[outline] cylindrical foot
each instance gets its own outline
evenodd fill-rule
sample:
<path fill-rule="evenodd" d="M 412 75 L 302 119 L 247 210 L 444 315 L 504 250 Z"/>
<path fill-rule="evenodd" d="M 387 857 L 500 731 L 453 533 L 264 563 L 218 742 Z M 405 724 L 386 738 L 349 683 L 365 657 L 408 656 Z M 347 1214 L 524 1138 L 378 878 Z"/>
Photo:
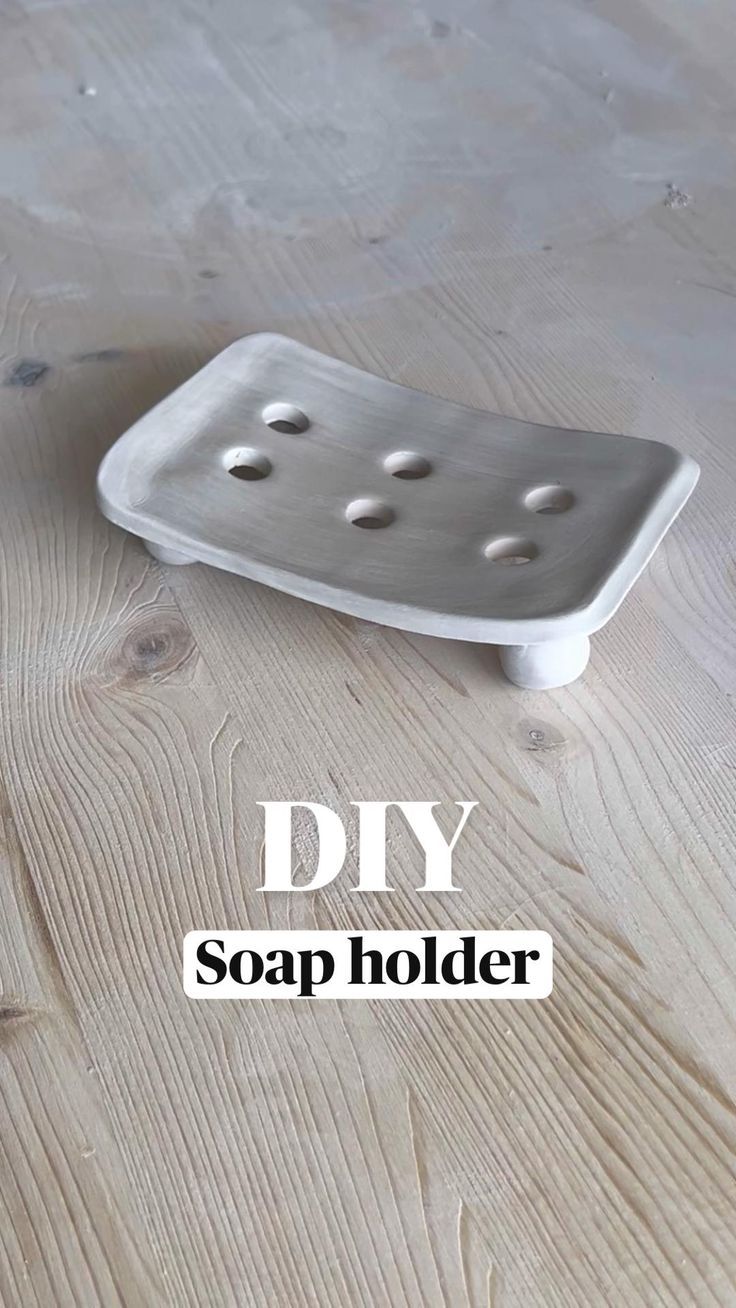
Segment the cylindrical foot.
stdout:
<path fill-rule="evenodd" d="M 576 636 L 532 645 L 502 646 L 499 650 L 501 664 L 507 677 L 518 686 L 529 689 L 548 689 L 564 686 L 578 678 L 586 667 L 590 653 L 590 642 L 588 636 Z"/>
<path fill-rule="evenodd" d="M 149 553 L 157 560 L 162 563 L 172 565 L 182 565 L 197 562 L 194 557 L 182 552 L 166 546 L 160 545 L 152 541 L 146 539 L 143 542 Z"/>

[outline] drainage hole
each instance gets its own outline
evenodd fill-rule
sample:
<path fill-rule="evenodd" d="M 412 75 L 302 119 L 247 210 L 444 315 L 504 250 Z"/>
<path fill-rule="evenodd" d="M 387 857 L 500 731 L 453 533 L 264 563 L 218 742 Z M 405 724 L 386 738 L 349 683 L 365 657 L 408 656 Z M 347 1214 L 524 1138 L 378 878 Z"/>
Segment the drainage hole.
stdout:
<path fill-rule="evenodd" d="M 361 528 L 374 530 L 389 526 L 395 520 L 395 514 L 392 508 L 378 499 L 368 498 L 354 500 L 349 503 L 345 511 L 345 517 L 350 524 Z"/>
<path fill-rule="evenodd" d="M 524 504 L 531 511 L 541 514 L 557 514 L 567 512 L 575 502 L 575 498 L 571 491 L 558 485 L 544 485 L 529 490 L 524 497 Z"/>
<path fill-rule="evenodd" d="M 503 537 L 488 542 L 484 547 L 483 552 L 486 558 L 491 562 L 505 566 L 515 566 L 527 564 L 538 556 L 538 548 L 532 541 L 513 537 Z"/>
<path fill-rule="evenodd" d="M 261 480 L 269 476 L 273 470 L 273 466 L 270 460 L 258 450 L 251 448 L 244 448 L 232 451 L 227 456 L 225 465 L 230 475 L 244 481 L 256 481 Z"/>
<path fill-rule="evenodd" d="M 386 472 L 395 477 L 404 480 L 411 480 L 424 478 L 432 472 L 432 465 L 425 457 L 409 451 L 396 451 L 385 458 L 383 465 Z"/>
<path fill-rule="evenodd" d="M 306 431 L 310 425 L 309 419 L 305 413 L 293 404 L 282 402 L 278 402 L 267 405 L 262 412 L 263 420 L 271 429 L 284 434 L 300 434 Z"/>

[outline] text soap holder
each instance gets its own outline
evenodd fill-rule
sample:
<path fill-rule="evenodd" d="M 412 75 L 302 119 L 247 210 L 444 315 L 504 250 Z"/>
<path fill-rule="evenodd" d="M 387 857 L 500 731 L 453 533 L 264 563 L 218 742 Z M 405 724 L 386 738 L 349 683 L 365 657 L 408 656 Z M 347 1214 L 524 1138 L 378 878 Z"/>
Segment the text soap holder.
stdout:
<path fill-rule="evenodd" d="M 689 495 L 700 472 L 695 461 L 658 441 L 542 426 L 486 413 L 390 383 L 275 334 L 256 334 L 235 342 L 122 435 L 101 463 L 98 479 L 99 503 L 108 519 L 143 538 L 150 552 L 163 563 L 205 562 L 364 619 L 430 635 L 498 644 L 506 676 L 524 688 L 548 688 L 568 683 L 581 674 L 589 657 L 589 636 L 611 618 Z"/>

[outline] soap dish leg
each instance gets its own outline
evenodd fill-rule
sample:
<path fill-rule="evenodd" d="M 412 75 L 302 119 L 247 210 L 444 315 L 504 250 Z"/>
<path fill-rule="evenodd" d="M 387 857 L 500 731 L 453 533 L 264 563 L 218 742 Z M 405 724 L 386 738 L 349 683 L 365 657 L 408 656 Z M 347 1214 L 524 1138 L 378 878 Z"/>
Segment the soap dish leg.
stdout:
<path fill-rule="evenodd" d="M 161 545 L 144 538 L 143 543 L 151 556 L 161 563 L 171 565 L 183 565 L 193 563 L 197 561 L 194 557 L 188 554 L 166 546 Z"/>
<path fill-rule="evenodd" d="M 507 678 L 518 686 L 528 689 L 549 689 L 564 686 L 577 679 L 583 672 L 588 662 L 590 653 L 590 640 L 587 635 L 547 641 L 537 644 L 499 647 L 500 662 Z"/>

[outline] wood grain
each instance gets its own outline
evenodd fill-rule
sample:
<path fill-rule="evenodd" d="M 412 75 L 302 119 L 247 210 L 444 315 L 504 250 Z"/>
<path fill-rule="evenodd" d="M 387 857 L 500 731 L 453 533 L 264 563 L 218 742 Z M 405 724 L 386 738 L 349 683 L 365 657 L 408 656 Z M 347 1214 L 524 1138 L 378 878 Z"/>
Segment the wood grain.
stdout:
<path fill-rule="evenodd" d="M 331 3 L 91 4 L 15 0 L 1 8 L 0 252 L 0 716 L 3 907 L 0 934 L 1 1296 L 9 1305 L 343 1305 L 731 1307 L 736 1279 L 734 883 L 734 308 L 736 249 L 733 233 L 736 27 L 725 5 L 707 0 L 694 13 L 661 0 L 504 6 Z M 167 571 L 96 512 L 93 481 L 100 457 L 126 427 L 233 339 L 253 330 L 276 330 L 390 379 L 522 419 L 664 439 L 694 456 L 704 470 L 695 496 L 616 618 L 599 635 L 587 675 L 571 689 L 537 695 L 508 687 L 488 650 L 373 627 L 203 567 Z M 192 1004 L 180 989 L 180 940 L 189 928 L 523 927 L 550 930 L 558 951 L 551 999 L 530 1004 Z M 455 863 L 461 896 L 417 896 L 418 853 L 397 827 L 390 848 L 393 896 L 354 897 L 346 876 L 315 896 L 259 896 L 260 799 L 322 799 L 347 817 L 349 799 L 478 799 Z"/>

